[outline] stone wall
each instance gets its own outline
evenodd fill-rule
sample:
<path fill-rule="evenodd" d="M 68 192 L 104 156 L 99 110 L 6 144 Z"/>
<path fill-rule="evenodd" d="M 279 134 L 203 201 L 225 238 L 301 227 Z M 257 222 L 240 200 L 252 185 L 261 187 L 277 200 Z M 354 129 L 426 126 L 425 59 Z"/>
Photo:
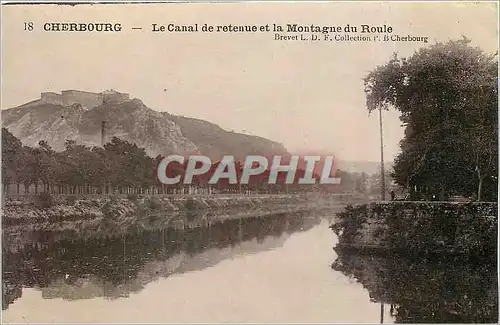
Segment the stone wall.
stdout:
<path fill-rule="evenodd" d="M 496 254 L 497 242 L 497 203 L 492 202 L 476 203 L 444 202 L 379 202 L 349 207 L 338 215 L 339 221 L 331 227 L 339 237 L 338 248 L 370 252 L 397 252 L 405 254 L 443 254 L 489 256 Z"/>
<path fill-rule="evenodd" d="M 75 90 L 63 90 L 60 94 L 53 92 L 42 92 L 40 100 L 45 103 L 67 106 L 78 104 L 82 105 L 83 108 L 90 109 L 98 106 L 104 103 L 120 103 L 129 100 L 129 94 L 112 91 L 106 91 L 101 93 L 97 93 Z"/>
<path fill-rule="evenodd" d="M 106 92 L 102 93 L 103 98 L 102 99 L 103 103 L 120 103 L 129 100 L 129 94 L 123 93 L 104 93 Z"/>
<path fill-rule="evenodd" d="M 92 218 L 109 218 L 113 219 L 158 216 L 168 217 L 180 213 L 193 213 L 197 214 L 205 212 L 223 211 L 225 215 L 229 214 L 234 216 L 272 213 L 302 210 L 319 209 L 345 206 L 345 202 L 339 197 L 313 197 L 305 195 L 205 195 L 138 195 L 84 196 L 52 195 L 49 201 L 36 201 L 37 196 L 25 196 L 7 197 L 3 205 L 3 220 L 4 224 L 42 221 L 43 222 Z"/>
<path fill-rule="evenodd" d="M 82 105 L 83 107 L 88 109 L 99 106 L 103 103 L 103 96 L 100 94 L 82 91 L 74 90 L 62 90 L 62 95 L 65 105 L 68 106 L 78 103 Z"/>
<path fill-rule="evenodd" d="M 59 94 L 52 92 L 44 92 L 42 93 L 41 94 L 41 98 L 40 98 L 43 103 L 47 103 L 59 105 L 65 105 L 64 102 L 64 100 L 61 94 Z"/>

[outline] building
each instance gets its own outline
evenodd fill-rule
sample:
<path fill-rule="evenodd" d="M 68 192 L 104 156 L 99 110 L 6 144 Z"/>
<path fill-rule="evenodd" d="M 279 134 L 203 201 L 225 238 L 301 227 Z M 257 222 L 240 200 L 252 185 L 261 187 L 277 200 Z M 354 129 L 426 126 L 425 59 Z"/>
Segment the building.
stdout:
<path fill-rule="evenodd" d="M 40 101 L 47 103 L 68 106 L 75 104 L 80 104 L 82 108 L 89 109 L 93 108 L 105 103 L 120 103 L 129 100 L 129 94 L 125 93 L 121 93 L 114 90 L 107 90 L 100 93 L 96 93 L 76 90 L 63 90 L 60 94 L 53 92 L 42 92 L 41 95 Z"/>
<path fill-rule="evenodd" d="M 129 94 L 123 93 L 118 92 L 114 90 L 107 90 L 105 91 L 104 91 L 99 94 L 102 99 L 103 104 L 104 103 L 120 103 L 129 100 Z"/>

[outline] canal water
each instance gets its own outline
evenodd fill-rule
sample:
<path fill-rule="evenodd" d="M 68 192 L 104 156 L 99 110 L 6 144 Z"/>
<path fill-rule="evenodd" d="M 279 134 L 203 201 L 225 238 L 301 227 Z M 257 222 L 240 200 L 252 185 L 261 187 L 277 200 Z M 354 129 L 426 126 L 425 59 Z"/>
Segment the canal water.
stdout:
<path fill-rule="evenodd" d="M 218 222 L 216 218 L 190 216 L 169 224 L 152 221 L 131 225 L 76 222 L 47 227 L 33 227 L 28 231 L 20 226 L 5 227 L 3 239 L 3 322 L 78 322 L 308 322 L 347 323 L 442 322 L 496 322 L 498 317 L 496 265 L 482 264 L 471 265 L 375 258 L 352 255 L 337 255 L 333 248 L 337 239 L 328 226 L 334 221 L 334 212 L 317 214 L 307 213 L 283 214 Z"/>

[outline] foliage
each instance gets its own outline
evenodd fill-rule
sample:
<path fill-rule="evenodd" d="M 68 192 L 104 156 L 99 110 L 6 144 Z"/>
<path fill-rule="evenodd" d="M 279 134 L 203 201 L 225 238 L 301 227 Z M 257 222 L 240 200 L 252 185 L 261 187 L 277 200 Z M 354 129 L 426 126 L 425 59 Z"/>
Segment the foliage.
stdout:
<path fill-rule="evenodd" d="M 195 210 L 197 209 L 196 203 L 194 199 L 190 197 L 188 197 L 186 201 L 185 206 L 186 210 L 190 211 Z"/>
<path fill-rule="evenodd" d="M 22 149 L 22 145 L 20 140 L 13 136 L 9 131 L 2 127 L 2 180 L 3 184 L 18 180 L 20 178 L 16 173 L 16 164 L 18 161 L 18 157 L 21 153 Z"/>
<path fill-rule="evenodd" d="M 150 211 L 156 211 L 161 209 L 162 207 L 162 203 L 154 197 L 149 197 L 145 199 L 144 204 Z"/>
<path fill-rule="evenodd" d="M 430 47 L 421 49 L 409 58 L 398 58 L 396 54 L 389 62 L 369 73 L 364 80 L 368 110 L 396 108 L 401 114 L 400 118 L 406 129 L 404 138 L 400 144 L 402 151 L 395 160 L 393 176 L 396 182 L 412 192 L 417 192 L 426 196 L 436 195 L 442 199 L 452 195 L 476 196 L 478 200 L 484 199 L 495 200 L 497 195 L 498 151 L 498 84 L 497 80 L 498 64 L 494 55 L 488 55 L 478 48 L 472 47 L 469 40 L 463 39 L 444 43 L 438 43 Z"/>
<path fill-rule="evenodd" d="M 37 195 L 35 205 L 42 209 L 47 209 L 52 207 L 53 205 L 54 207 L 54 199 L 52 195 L 50 193 L 46 192 L 43 192 Z"/>
<path fill-rule="evenodd" d="M 145 149 L 127 141 L 114 137 L 102 147 L 90 147 L 76 144 L 75 140 L 66 140 L 64 152 L 56 152 L 44 141 L 40 141 L 37 148 L 23 147 L 20 141 L 3 127 L 2 166 L 3 183 L 5 187 L 10 184 L 23 184 L 25 193 L 29 193 L 29 188 L 34 186 L 36 194 L 40 183 L 43 187 L 43 191 L 58 194 L 126 194 L 131 201 L 137 201 L 139 194 L 187 192 L 188 185 L 182 184 L 184 171 L 187 166 L 187 159 L 184 164 L 170 163 L 166 172 L 170 177 L 181 176 L 181 183 L 167 187 L 159 182 L 156 169 L 163 158 L 160 154 L 154 158 L 147 156 Z M 319 187 L 298 184 L 298 179 L 304 176 L 305 171 L 298 168 L 294 184 L 284 185 L 285 173 L 278 174 L 278 184 L 268 184 L 269 170 L 260 175 L 252 176 L 248 185 L 229 184 L 228 179 L 222 179 L 213 188 L 222 193 L 238 193 L 247 189 L 267 193 L 296 192 L 317 190 L 339 192 L 356 192 L 366 194 L 367 174 L 349 173 L 339 170 L 336 175 L 342 179 L 341 185 L 327 185 Z M 207 188 L 209 179 L 221 162 L 215 162 L 207 174 L 194 176 L 193 181 L 195 187 Z M 237 161 L 236 170 L 239 178 L 243 165 Z"/>
<path fill-rule="evenodd" d="M 123 214 L 120 208 L 121 208 L 120 203 L 121 202 L 115 195 L 109 197 L 109 200 L 108 200 L 103 204 L 101 208 L 101 212 L 108 218 L 116 219 L 123 215 Z"/>
<path fill-rule="evenodd" d="M 25 193 L 31 185 L 35 185 L 35 192 L 39 191 L 37 185 L 42 184 L 45 192 L 69 194 L 111 193 L 116 192 L 121 193 L 125 191 L 136 193 L 141 193 L 147 188 L 159 184 L 153 172 L 153 159 L 145 154 L 144 149 L 126 141 L 114 138 L 103 148 L 78 145 L 72 140 L 67 140 L 64 152 L 56 152 L 44 141 L 40 141 L 37 148 L 22 147 L 20 141 L 3 127 L 2 132 L 3 140 L 2 144 L 3 156 L 2 165 L 4 178 L 3 182 L 4 186 L 14 183 L 25 185 Z"/>
<path fill-rule="evenodd" d="M 379 171 L 378 173 L 371 175 L 368 179 L 367 193 L 371 196 L 376 196 L 374 197 L 380 198 L 381 195 L 382 183 L 381 173 Z M 404 190 L 401 186 L 397 185 L 389 172 L 386 171 L 384 175 L 385 182 L 386 198 L 390 198 L 390 192 L 393 191 L 402 199 Z"/>
<path fill-rule="evenodd" d="M 366 220 L 368 211 L 367 208 L 367 204 L 355 206 L 349 205 L 341 212 L 337 214 L 338 221 L 332 225 L 330 227 L 339 238 L 339 241 L 343 243 L 351 243 L 355 240 L 357 235 L 363 224 Z"/>
<path fill-rule="evenodd" d="M 137 202 L 138 200 L 138 195 L 134 193 L 130 194 L 128 194 L 127 197 L 128 200 L 132 202 Z"/>
<path fill-rule="evenodd" d="M 66 196 L 65 202 L 66 200 L 66 205 L 67 205 L 71 206 L 75 204 L 77 200 L 75 196 L 68 196 L 67 198 Z"/>

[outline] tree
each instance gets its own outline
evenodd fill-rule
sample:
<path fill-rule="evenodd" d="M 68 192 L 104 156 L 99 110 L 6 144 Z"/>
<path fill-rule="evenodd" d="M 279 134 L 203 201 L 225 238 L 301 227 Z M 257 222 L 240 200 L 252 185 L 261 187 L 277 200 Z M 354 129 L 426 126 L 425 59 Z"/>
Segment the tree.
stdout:
<path fill-rule="evenodd" d="M 186 193 L 187 188 L 192 193 L 197 193 L 200 188 L 204 188 L 204 192 L 212 193 L 212 190 L 228 193 L 243 193 L 247 191 L 270 193 L 288 193 L 318 190 L 319 186 L 310 186 L 298 185 L 298 179 L 304 175 L 305 170 L 297 170 L 294 184 L 285 184 L 286 173 L 279 173 L 277 184 L 268 184 L 269 168 L 262 174 L 252 176 L 249 185 L 231 184 L 225 177 L 213 186 L 207 184 L 220 162 L 213 163 L 209 172 L 195 176 L 189 186 L 182 183 L 188 160 L 181 164 L 173 162 L 168 165 L 165 172 L 170 177 L 180 176 L 180 183 L 168 187 L 160 182 L 157 176 L 157 168 L 163 158 L 162 154 L 152 158 L 147 155 L 145 149 L 118 138 L 113 138 L 103 147 L 87 147 L 69 139 L 65 143 L 65 151 L 55 152 L 46 141 L 40 141 L 36 148 L 22 146 L 20 141 L 7 131 L 3 130 L 4 135 L 2 165 L 4 188 L 14 180 L 18 186 L 23 183 L 26 195 L 33 184 L 37 194 L 39 183 L 43 184 L 45 192 L 64 194 L 105 194 L 117 192 L 127 194 L 144 194 L 165 193 L 174 190 Z M 360 174 L 345 173 L 344 186 L 326 185 L 322 188 L 334 191 L 364 192 L 366 177 Z M 241 162 L 235 162 L 237 179 L 241 178 L 243 165 Z"/>
<path fill-rule="evenodd" d="M 145 188 L 155 183 L 154 176 L 153 159 L 147 155 L 144 148 L 140 148 L 135 144 L 113 137 L 104 147 L 110 163 L 111 171 L 111 183 L 122 190 L 137 192 L 143 192 Z"/>
<path fill-rule="evenodd" d="M 367 190 L 368 182 L 368 175 L 364 172 L 362 172 L 356 180 L 356 191 L 359 193 L 363 194 L 367 194 L 368 188 Z"/>
<path fill-rule="evenodd" d="M 489 199 L 494 199 L 496 192 L 493 185 L 496 181 L 498 146 L 498 86 L 497 79 L 498 63 L 493 55 L 485 54 L 481 49 L 471 46 L 469 39 L 464 39 L 435 44 L 427 48 L 422 48 L 409 58 L 398 58 L 396 54 L 387 64 L 378 67 L 367 75 L 364 81 L 368 110 L 396 108 L 401 114 L 400 119 L 406 128 L 404 138 L 400 144 L 402 151 L 396 159 L 392 175 L 397 183 L 403 186 L 415 195 L 435 195 L 442 199 L 452 195 L 476 196 L 479 201 L 485 196 Z"/>
<path fill-rule="evenodd" d="M 58 169 L 58 164 L 55 156 L 55 152 L 45 140 L 40 140 L 38 148 L 33 149 L 33 153 L 35 157 L 36 168 L 35 169 L 36 175 L 36 179 L 41 181 L 44 187 L 44 191 L 49 191 L 56 177 L 56 173 Z M 36 190 L 38 184 L 36 181 L 35 186 Z"/>
<path fill-rule="evenodd" d="M 16 170 L 18 161 L 17 158 L 21 150 L 22 146 L 22 142 L 9 132 L 6 128 L 2 128 L 2 182 L 4 189 L 14 180 L 16 180 Z"/>
<path fill-rule="evenodd" d="M 18 180 L 18 188 L 17 192 L 19 193 L 19 184 L 23 184 L 25 194 L 29 193 L 29 187 L 34 184 L 38 181 L 36 170 L 36 160 L 32 148 L 23 145 L 17 157 L 16 169 L 16 173 Z"/>

